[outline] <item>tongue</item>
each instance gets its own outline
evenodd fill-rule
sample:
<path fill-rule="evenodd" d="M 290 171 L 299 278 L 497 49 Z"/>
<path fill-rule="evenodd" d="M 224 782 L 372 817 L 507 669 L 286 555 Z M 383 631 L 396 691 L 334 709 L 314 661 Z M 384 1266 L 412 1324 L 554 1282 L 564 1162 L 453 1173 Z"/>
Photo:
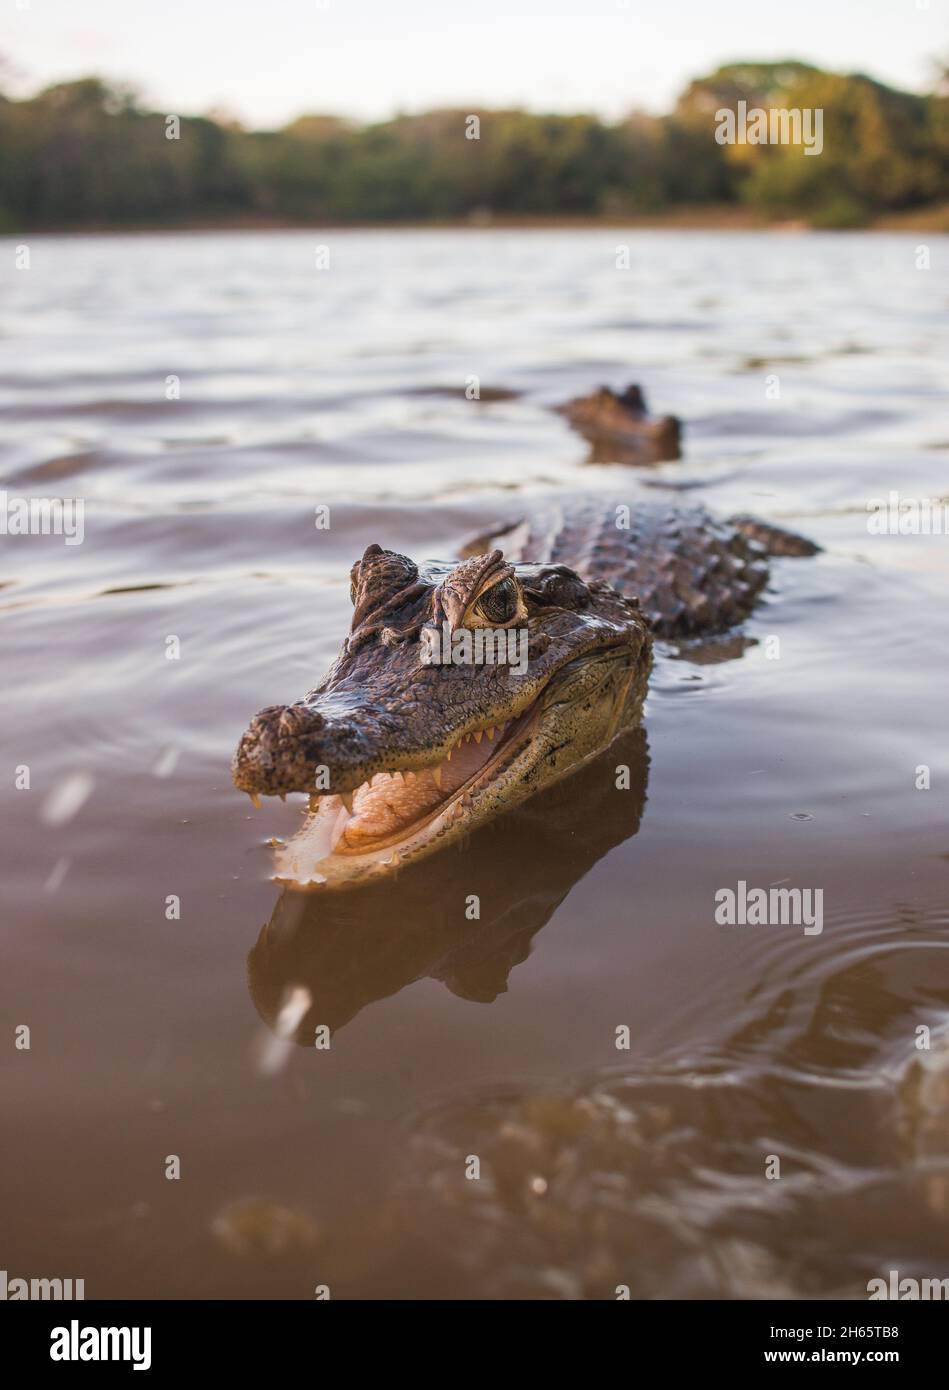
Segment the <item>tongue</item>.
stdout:
<path fill-rule="evenodd" d="M 495 741 L 483 737 L 479 744 L 472 740 L 455 747 L 449 760 L 444 761 L 438 770 L 440 786 L 436 783 L 433 768 L 405 775 L 380 773 L 356 791 L 353 798 L 353 815 L 340 829 L 340 848 L 360 848 L 369 840 L 384 839 L 397 833 L 402 828 L 422 819 L 446 800 L 488 762 L 496 747 Z"/>

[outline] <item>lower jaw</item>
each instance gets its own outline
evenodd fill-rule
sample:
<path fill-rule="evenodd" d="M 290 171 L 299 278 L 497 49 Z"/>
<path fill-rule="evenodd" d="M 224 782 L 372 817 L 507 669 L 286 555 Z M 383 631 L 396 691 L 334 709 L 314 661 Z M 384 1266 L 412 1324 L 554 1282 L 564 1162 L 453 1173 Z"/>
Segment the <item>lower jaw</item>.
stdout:
<path fill-rule="evenodd" d="M 356 886 L 375 876 L 390 873 L 435 851 L 445 843 L 481 823 L 489 789 L 528 748 L 539 717 L 539 711 L 531 711 L 517 738 L 502 745 L 494 759 L 422 821 L 406 827 L 404 833 L 358 850 L 327 851 L 334 819 L 344 806 L 339 797 L 329 796 L 321 798 L 316 810 L 310 813 L 302 828 L 275 856 L 275 880 L 298 889 L 309 890 Z"/>
<path fill-rule="evenodd" d="M 299 889 L 341 888 L 355 886 L 381 874 L 394 872 L 404 864 L 414 861 L 435 850 L 464 811 L 460 807 L 457 816 L 450 814 L 455 808 L 450 803 L 445 809 L 419 830 L 394 843 L 357 853 L 323 855 L 317 843 L 325 832 L 315 824 L 319 814 L 312 816 L 298 833 L 277 853 L 274 876 L 277 881 Z"/>

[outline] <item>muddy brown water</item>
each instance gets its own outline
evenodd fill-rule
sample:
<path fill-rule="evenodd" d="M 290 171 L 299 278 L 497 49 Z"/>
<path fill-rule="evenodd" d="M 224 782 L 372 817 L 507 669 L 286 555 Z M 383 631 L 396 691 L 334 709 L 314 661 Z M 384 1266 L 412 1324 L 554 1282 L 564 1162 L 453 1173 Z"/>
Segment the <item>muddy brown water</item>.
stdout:
<path fill-rule="evenodd" d="M 949 1277 L 948 536 L 870 534 L 867 506 L 876 497 L 949 498 L 946 239 L 930 238 L 932 271 L 917 269 L 919 237 L 612 232 L 296 233 L 30 238 L 31 268 L 15 271 L 14 241 L 3 242 L 0 377 L 2 486 L 9 496 L 83 498 L 84 543 L 37 535 L 0 537 L 4 842 L 0 1190 L 0 1266 L 14 1276 L 85 1278 L 87 1296 L 331 1296 L 613 1297 L 618 1284 L 640 1297 L 866 1296 L 867 1280 L 884 1273 Z M 736 642 L 699 663 L 660 651 L 643 727 L 562 787 L 376 892 L 299 898 L 271 882 L 269 839 L 294 832 L 302 800 L 255 810 L 230 787 L 227 760 L 250 713 L 303 695 L 328 665 L 348 624 L 348 567 L 373 540 L 417 557 L 449 557 L 486 522 L 530 507 L 531 494 L 581 486 L 629 503 L 680 488 L 720 514 L 750 511 L 808 533 L 825 549 L 815 561 L 777 561 L 771 590 Z M 647 470 L 600 463 L 550 406 L 595 385 L 633 381 L 685 421 L 685 458 Z M 716 893 L 741 883 L 822 891 L 822 927 L 716 924 Z M 331 245 L 330 269 L 316 270 L 316 242 Z M 630 245 L 631 270 L 616 270 L 617 244 Z M 464 917 L 469 893 L 482 901 L 481 921 Z"/>

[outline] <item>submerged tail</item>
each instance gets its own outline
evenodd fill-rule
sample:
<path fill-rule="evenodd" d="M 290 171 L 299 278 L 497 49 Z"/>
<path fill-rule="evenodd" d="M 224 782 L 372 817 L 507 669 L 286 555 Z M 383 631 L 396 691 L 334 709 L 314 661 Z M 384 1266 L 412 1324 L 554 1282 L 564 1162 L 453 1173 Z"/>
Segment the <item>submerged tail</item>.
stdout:
<path fill-rule="evenodd" d="M 729 518 L 729 523 L 748 538 L 757 541 L 770 556 L 797 557 L 809 557 L 821 552 L 821 547 L 806 538 L 786 529 L 759 520 L 749 515 L 740 515 Z"/>

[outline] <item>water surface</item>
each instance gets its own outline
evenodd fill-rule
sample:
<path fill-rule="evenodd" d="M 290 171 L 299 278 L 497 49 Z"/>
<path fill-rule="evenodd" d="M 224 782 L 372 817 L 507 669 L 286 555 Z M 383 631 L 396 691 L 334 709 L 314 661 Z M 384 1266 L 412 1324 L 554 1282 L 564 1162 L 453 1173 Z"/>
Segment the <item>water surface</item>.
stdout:
<path fill-rule="evenodd" d="M 644 1297 L 866 1296 L 866 1280 L 887 1271 L 949 1276 L 948 537 L 869 535 L 866 503 L 879 496 L 947 497 L 947 289 L 939 270 L 918 271 L 914 236 L 481 231 L 35 237 L 28 271 L 14 271 L 14 242 L 2 243 L 0 481 L 9 494 L 85 499 L 84 544 L 37 536 L 0 539 L 4 861 L 0 1264 L 14 1275 L 85 1277 L 87 1296 L 332 1296 L 613 1297 L 617 1283 Z M 349 622 L 348 568 L 373 540 L 417 558 L 448 557 L 489 522 L 530 508 L 532 494 L 579 487 L 632 503 L 681 486 L 721 515 L 749 511 L 812 535 L 823 555 L 775 565 L 773 586 L 725 661 L 688 662 L 659 653 L 643 730 L 562 788 L 375 895 L 298 899 L 271 882 L 269 839 L 294 832 L 301 799 L 256 811 L 230 787 L 228 759 L 251 712 L 302 696 L 328 665 Z M 599 464 L 550 406 L 599 384 L 634 381 L 685 422 L 685 458 L 648 470 Z M 823 890 L 824 928 L 716 926 L 715 892 L 743 881 Z M 273 1031 L 288 1001 L 296 1034 L 282 1044 Z M 482 922 L 463 916 L 468 892 L 482 896 Z M 319 1023 L 333 1030 L 329 1050 L 309 1046 Z M 632 768 L 628 792 L 612 785 L 618 761 Z M 931 238 L 932 265 L 945 262 L 949 239 Z M 617 245 L 630 246 L 631 270 L 616 270 Z M 481 1158 L 481 1180 L 465 1179 L 467 1156 Z"/>

